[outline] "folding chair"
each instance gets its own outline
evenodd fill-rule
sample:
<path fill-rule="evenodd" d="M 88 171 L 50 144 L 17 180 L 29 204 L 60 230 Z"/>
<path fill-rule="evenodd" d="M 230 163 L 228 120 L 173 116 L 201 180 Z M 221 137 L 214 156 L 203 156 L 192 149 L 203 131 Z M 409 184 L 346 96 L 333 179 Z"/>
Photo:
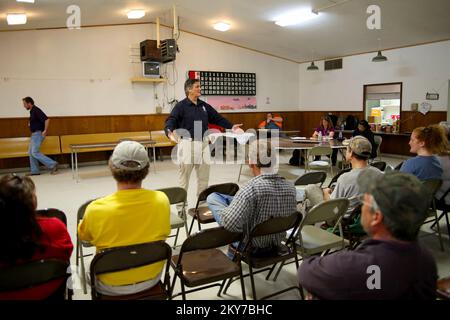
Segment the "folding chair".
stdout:
<path fill-rule="evenodd" d="M 333 177 L 329 183 L 328 188 L 332 188 L 336 183 L 339 177 L 343 174 L 347 172 L 349 172 L 353 169 L 351 168 L 346 168 L 348 169 L 344 169 L 339 172 Z"/>
<path fill-rule="evenodd" d="M 299 263 L 294 235 L 300 223 L 302 216 L 299 212 L 295 212 L 286 217 L 275 217 L 268 220 L 255 226 L 248 236 L 245 246 L 242 250 L 237 249 L 237 251 L 242 257 L 242 261 L 249 265 L 249 274 L 244 275 L 244 277 L 249 276 L 251 281 L 253 299 L 257 300 L 254 275 L 261 272 L 269 271 L 266 277 L 267 281 L 278 263 L 280 263 L 278 274 L 286 261 L 293 258 L 296 264 L 298 270 Z M 291 229 L 294 231 L 284 244 L 281 245 L 276 252 L 271 253 L 266 256 L 255 256 L 252 252 L 252 241 L 256 238 L 285 232 Z M 298 291 L 303 299 L 303 293 L 301 287 L 295 285 L 284 289 L 263 297 L 261 300 L 268 299 L 280 294 L 294 289 Z M 232 280 L 230 280 L 224 292 L 226 292 Z M 256 273 L 252 269 L 260 269 Z"/>
<path fill-rule="evenodd" d="M 379 170 L 384 172 L 386 168 L 387 164 L 388 163 L 381 161 L 377 161 L 379 162 L 372 162 L 370 165 L 379 169 Z"/>
<path fill-rule="evenodd" d="M 436 223 L 440 220 L 439 219 L 436 206 L 435 194 L 440 188 L 442 184 L 442 180 L 438 179 L 433 179 L 429 180 L 426 180 L 422 182 L 426 189 L 427 190 L 431 193 L 432 197 L 430 201 L 430 204 L 428 212 L 428 216 L 424 222 L 423 221 L 423 225 L 430 223 Z M 443 241 L 441 231 L 439 227 L 438 226 L 436 231 L 440 245 L 441 251 L 444 251 Z"/>
<path fill-rule="evenodd" d="M 341 222 L 341 218 L 346 212 L 349 205 L 349 200 L 345 198 L 337 198 L 320 203 L 310 209 L 301 222 L 298 231 L 298 246 L 300 255 L 304 258 L 320 253 L 326 254 L 332 249 L 339 248 L 343 249 L 349 243 L 344 238 Z M 334 226 L 330 232 L 314 225 L 318 223 L 331 220 L 336 221 Z M 333 233 L 339 227 L 339 236 Z"/>
<path fill-rule="evenodd" d="M 441 215 L 438 218 L 436 222 L 435 221 L 431 227 L 431 228 L 435 227 L 439 228 L 439 221 L 444 217 L 445 217 L 448 234 L 450 238 L 450 226 L 448 214 L 450 211 L 450 205 L 446 203 L 445 199 L 449 193 L 450 192 L 450 188 L 448 188 L 444 194 L 439 198 L 441 199 L 435 199 L 436 209 L 442 211 Z"/>
<path fill-rule="evenodd" d="M 305 173 L 298 178 L 294 183 L 295 186 L 304 186 L 310 184 L 320 184 L 321 188 L 323 184 L 326 179 L 327 176 L 325 172 L 318 171 L 316 172 L 309 172 Z"/>
<path fill-rule="evenodd" d="M 374 135 L 374 140 L 376 144 L 377 148 L 377 157 L 371 160 L 374 161 L 377 159 L 379 159 L 380 162 L 382 160 L 381 155 L 381 145 L 383 140 L 381 136 L 377 135 Z"/>
<path fill-rule="evenodd" d="M 172 256 L 171 265 L 175 272 L 171 289 L 173 291 L 177 278 L 180 278 L 181 288 L 181 292 L 172 296 L 174 297 L 181 294 L 183 300 L 186 300 L 186 294 L 197 291 L 216 286 L 220 286 L 218 294 L 219 297 L 227 279 L 239 276 L 241 280 L 242 299 L 246 300 L 245 287 L 243 281 L 240 259 L 236 257 L 232 260 L 220 250 L 216 249 L 242 240 L 242 233 L 229 232 L 222 227 L 217 227 L 199 231 L 195 234 L 188 237 L 183 243 L 179 254 Z M 200 287 L 186 291 L 185 286 L 190 287 Z M 221 285 L 216 282 L 222 281 Z"/>
<path fill-rule="evenodd" d="M 68 271 L 70 265 L 69 261 L 64 261 L 56 259 L 43 259 L 22 264 L 5 267 L 0 268 L 0 292 L 11 292 L 39 286 L 58 279 L 62 280 L 60 287 L 49 297 L 46 299 L 64 300 L 65 296 L 70 301 L 72 297 L 72 291 L 70 288 L 66 288 L 67 280 L 71 274 Z"/>
<path fill-rule="evenodd" d="M 64 212 L 58 209 L 54 208 L 46 208 L 44 209 L 40 209 L 36 211 L 36 215 L 39 216 L 50 218 L 50 217 L 54 217 L 60 220 L 61 221 L 67 226 L 67 218 Z"/>
<path fill-rule="evenodd" d="M 176 235 L 171 235 L 168 237 L 175 237 L 173 248 L 175 249 L 177 242 L 180 228 L 185 227 L 186 235 L 188 237 L 188 232 L 186 212 L 187 194 L 186 190 L 180 187 L 173 187 L 171 188 L 159 189 L 158 191 L 164 192 L 167 196 L 169 200 L 171 206 L 174 205 L 181 204 L 181 208 L 175 212 L 171 208 L 170 215 L 170 221 L 171 229 L 176 229 Z"/>
<path fill-rule="evenodd" d="M 192 218 L 191 224 L 188 233 L 191 234 L 195 219 L 198 224 L 198 229 L 201 230 L 201 224 L 205 224 L 215 222 L 214 216 L 209 208 L 206 203 L 207 197 L 212 193 L 216 192 L 233 196 L 236 194 L 239 189 L 238 185 L 234 183 L 224 183 L 222 184 L 212 185 L 201 192 L 198 197 L 195 208 L 188 209 L 188 213 Z"/>
<path fill-rule="evenodd" d="M 450 277 L 446 277 L 446 278 L 439 279 L 437 282 L 437 293 L 436 291 L 438 298 L 439 298 L 443 300 L 450 300 Z"/>
<path fill-rule="evenodd" d="M 325 170 L 330 169 L 330 174 L 333 175 L 332 161 L 331 158 L 333 151 L 331 147 L 327 146 L 316 146 L 311 149 L 307 151 L 307 154 L 305 164 L 305 171 L 309 171 L 311 169 Z M 310 156 L 314 159 L 315 156 L 327 156 L 327 160 L 317 160 L 309 161 Z"/>
<path fill-rule="evenodd" d="M 169 266 L 171 255 L 171 249 L 169 245 L 163 241 L 152 242 L 135 245 L 120 247 L 106 249 L 95 255 L 90 265 L 91 295 L 93 300 L 160 300 L 171 299 Z M 161 261 L 165 261 L 164 276 L 163 282 L 160 280 L 156 285 L 149 289 L 137 293 L 125 295 L 111 296 L 103 294 L 97 291 L 96 286 L 96 282 L 97 276 L 102 274 L 128 270 L 148 265 L 155 263 Z"/>
<path fill-rule="evenodd" d="M 86 241 L 80 241 L 78 234 L 78 226 L 83 218 L 87 207 L 94 199 L 86 202 L 79 207 L 77 214 L 77 222 L 76 226 L 77 230 L 76 235 L 77 236 L 76 243 L 76 266 L 78 267 L 81 260 L 81 282 L 84 294 L 87 294 L 86 280 L 85 267 L 84 258 L 88 256 L 92 256 L 94 254 L 83 254 L 83 247 L 93 247 L 93 245 Z"/>

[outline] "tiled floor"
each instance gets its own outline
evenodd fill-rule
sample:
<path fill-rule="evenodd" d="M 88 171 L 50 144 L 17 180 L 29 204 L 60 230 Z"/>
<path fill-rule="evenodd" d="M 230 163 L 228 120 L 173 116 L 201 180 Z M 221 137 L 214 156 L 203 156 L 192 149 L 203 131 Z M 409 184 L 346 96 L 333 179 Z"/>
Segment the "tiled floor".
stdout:
<path fill-rule="evenodd" d="M 103 196 L 114 192 L 116 187 L 106 165 L 83 166 L 80 169 L 80 179 L 78 183 L 72 179 L 71 169 L 62 169 L 58 175 L 43 174 L 33 178 L 37 185 L 38 208 L 53 207 L 58 208 L 64 211 L 68 218 L 68 228 L 74 244 L 76 240 L 76 216 L 78 207 L 86 200 Z M 178 182 L 176 167 L 167 157 L 164 162 L 157 161 L 157 172 L 151 171 L 144 183 L 145 188 L 154 189 L 177 186 Z M 263 274 L 257 275 L 256 286 L 259 297 L 292 285 L 296 284 L 296 275 L 295 264 L 289 264 L 283 271 L 276 282 L 265 280 Z M 437 261 L 440 276 L 450 276 L 450 242 L 445 232 L 445 253 L 439 250 L 438 242 L 436 236 L 428 236 L 422 240 L 432 251 Z M 239 170 L 239 165 L 212 165 L 209 184 L 228 182 L 237 182 Z M 238 281 L 233 283 L 227 295 L 217 298 L 218 287 L 201 291 L 188 295 L 188 299 L 241 299 L 241 293 Z M 302 168 L 281 164 L 280 173 L 288 179 L 294 179 L 304 172 Z M 192 174 L 191 187 L 188 194 L 189 206 L 195 206 L 195 174 Z M 76 289 L 74 299 L 90 299 L 89 288 L 87 295 L 83 294 L 75 276 Z M 382 160 L 394 167 L 404 159 L 383 156 Z M 244 167 L 239 185 L 242 185 L 251 178 L 250 171 Z M 298 293 L 291 291 L 277 297 L 277 299 L 298 299 Z M 281 163 L 286 163 L 290 156 L 289 151 L 281 154 Z M 247 296 L 250 297 L 251 288 L 249 278 L 245 278 Z M 179 243 L 185 239 L 185 231 L 181 229 Z M 75 249 L 72 258 L 72 265 L 75 266 Z M 86 258 L 86 267 L 89 267 L 90 258 Z M 179 284 L 174 291 L 179 292 Z M 173 237 L 167 241 L 172 244 Z M 244 263 L 244 272 L 248 270 Z"/>

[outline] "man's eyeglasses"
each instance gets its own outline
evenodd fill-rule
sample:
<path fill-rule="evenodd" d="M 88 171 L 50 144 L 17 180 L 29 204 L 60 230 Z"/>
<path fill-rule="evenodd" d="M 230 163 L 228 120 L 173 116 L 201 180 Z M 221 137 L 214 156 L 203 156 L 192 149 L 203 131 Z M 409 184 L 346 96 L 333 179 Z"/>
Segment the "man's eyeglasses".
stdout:
<path fill-rule="evenodd" d="M 366 205 L 370 207 L 375 211 L 380 210 L 379 207 L 374 198 L 372 195 L 369 195 L 371 199 L 371 202 L 367 202 L 365 199 L 365 194 L 361 194 L 355 197 L 358 201 L 358 203 L 362 205 Z"/>

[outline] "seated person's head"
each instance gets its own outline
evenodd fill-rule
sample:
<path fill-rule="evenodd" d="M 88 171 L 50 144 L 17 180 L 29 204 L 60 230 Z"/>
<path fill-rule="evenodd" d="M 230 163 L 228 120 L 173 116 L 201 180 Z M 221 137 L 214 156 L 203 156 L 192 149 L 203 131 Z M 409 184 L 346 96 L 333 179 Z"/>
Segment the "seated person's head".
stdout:
<path fill-rule="evenodd" d="M 259 139 L 251 142 L 249 148 L 249 165 L 252 169 L 255 175 L 258 175 L 260 171 L 260 173 L 274 173 L 277 161 L 276 153 L 271 144 L 270 140 L 264 139 Z"/>
<path fill-rule="evenodd" d="M 329 115 L 326 115 L 321 118 L 320 126 L 328 129 L 333 128 L 333 123 Z"/>
<path fill-rule="evenodd" d="M 268 114 L 267 112 L 267 119 L 272 119 L 273 117 L 273 113 L 269 112 Z"/>
<path fill-rule="evenodd" d="M 370 127 L 369 123 L 365 120 L 360 120 L 358 124 L 358 129 L 360 132 L 369 131 L 370 131 Z"/>
<path fill-rule="evenodd" d="M 440 154 L 445 152 L 448 148 L 448 142 L 445 130 L 442 126 L 438 125 L 431 125 L 426 127 L 419 127 L 414 129 L 411 135 L 409 144 L 411 153 L 418 153 L 422 149 L 426 150 L 432 154 Z"/>
<path fill-rule="evenodd" d="M 351 161 L 352 157 L 358 160 L 365 161 L 366 161 L 370 158 L 372 150 L 372 146 L 369 140 L 366 138 L 362 136 L 354 136 L 350 141 L 349 145 L 347 146 L 346 159 L 347 161 Z"/>
<path fill-rule="evenodd" d="M 0 251 L 0 261 L 6 261 L 12 263 L 19 259 L 31 259 L 35 251 L 38 247 L 38 239 L 41 234 L 41 230 L 36 220 L 35 213 L 37 202 L 35 192 L 35 186 L 31 178 L 17 176 L 13 174 L 4 175 L 0 180 L 0 212 L 1 216 L 0 239 L 2 248 Z"/>
<path fill-rule="evenodd" d="M 419 230 L 427 215 L 431 197 L 431 193 L 425 188 L 420 180 L 411 174 L 394 171 L 386 173 L 382 175 L 377 175 L 370 171 L 363 171 L 358 177 L 357 181 L 361 191 L 365 192 L 362 199 L 363 205 L 362 209 L 361 222 L 364 229 L 369 235 L 387 239 L 392 238 L 403 241 L 415 241 L 417 237 Z"/>
<path fill-rule="evenodd" d="M 149 171 L 149 163 L 150 163 L 146 149 L 140 143 L 133 141 L 123 141 L 116 146 L 109 161 L 109 166 L 115 180 L 120 183 L 127 184 L 139 184 L 147 175 Z"/>

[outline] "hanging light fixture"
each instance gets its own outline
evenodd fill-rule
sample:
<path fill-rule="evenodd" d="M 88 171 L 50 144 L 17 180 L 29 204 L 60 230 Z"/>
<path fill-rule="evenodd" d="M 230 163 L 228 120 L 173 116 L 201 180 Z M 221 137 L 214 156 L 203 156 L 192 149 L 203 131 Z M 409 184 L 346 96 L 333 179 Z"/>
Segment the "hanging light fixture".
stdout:
<path fill-rule="evenodd" d="M 312 61 L 310 66 L 307 67 L 307 70 L 310 71 L 315 71 L 319 70 L 318 65 L 317 67 L 314 63 L 314 61 Z"/>
<path fill-rule="evenodd" d="M 387 57 L 382 55 L 380 48 L 380 40 L 378 37 L 378 45 L 379 49 L 377 54 L 374 58 L 373 56 L 372 62 L 383 62 L 388 60 Z"/>

